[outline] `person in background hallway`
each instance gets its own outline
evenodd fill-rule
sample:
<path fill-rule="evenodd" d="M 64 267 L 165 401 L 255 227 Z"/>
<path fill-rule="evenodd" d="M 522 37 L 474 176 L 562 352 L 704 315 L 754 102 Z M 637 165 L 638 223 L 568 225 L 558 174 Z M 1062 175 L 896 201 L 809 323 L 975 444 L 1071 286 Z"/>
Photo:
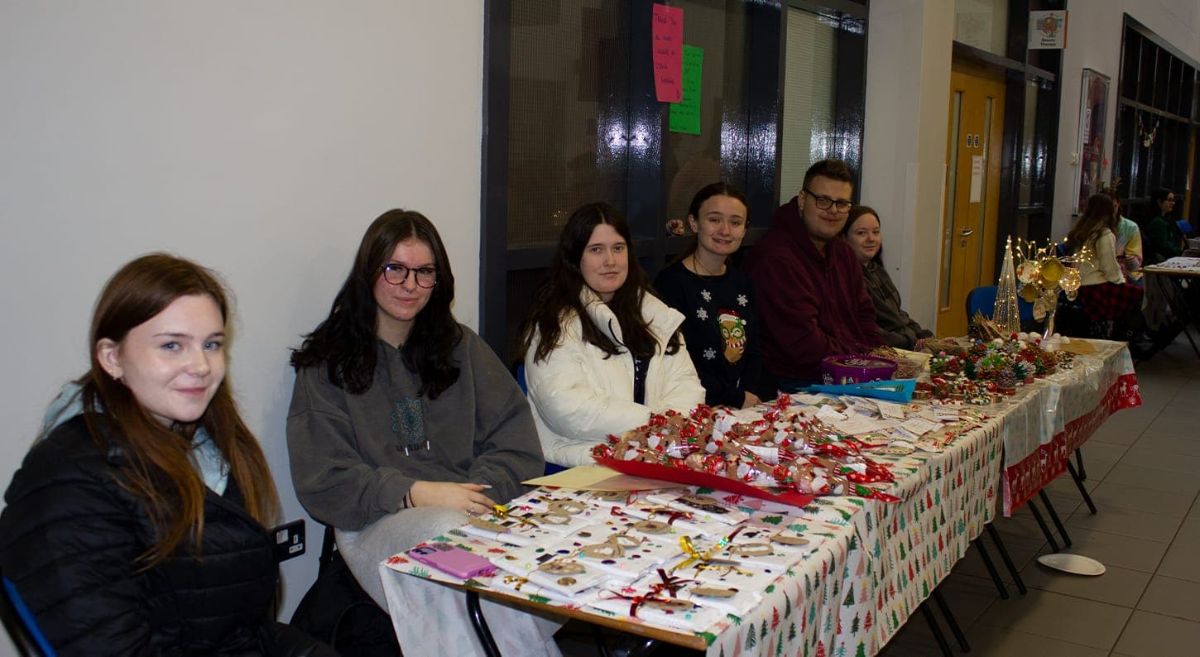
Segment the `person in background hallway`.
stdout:
<path fill-rule="evenodd" d="M 1146 264 L 1156 264 L 1170 258 L 1180 256 L 1187 247 L 1185 238 L 1172 216 L 1176 201 L 1175 193 L 1166 188 L 1158 188 L 1152 194 L 1151 198 L 1159 212 L 1146 223 L 1143 231 L 1145 255 Z"/>
<path fill-rule="evenodd" d="M 1143 284 L 1143 275 L 1140 270 L 1143 262 L 1143 248 L 1140 230 L 1137 224 L 1132 220 L 1121 215 L 1122 202 L 1119 195 L 1113 187 L 1105 190 L 1112 200 L 1115 208 L 1114 212 L 1118 218 L 1118 227 L 1116 232 L 1115 253 L 1122 272 L 1128 282 L 1139 286 Z"/>
<path fill-rule="evenodd" d="M 1078 267 L 1081 278 L 1081 286 L 1078 292 L 1078 302 L 1088 320 L 1095 324 L 1099 322 L 1114 322 L 1115 326 L 1107 335 L 1097 336 L 1128 340 L 1127 330 L 1140 324 L 1133 317 L 1140 314 L 1143 291 L 1141 287 L 1127 283 L 1123 275 L 1115 253 L 1116 233 L 1118 229 L 1118 220 L 1111 197 L 1105 193 L 1096 193 L 1089 198 L 1083 214 L 1067 234 L 1067 247 L 1076 255 L 1085 248 L 1092 256 L 1079 261 Z"/>

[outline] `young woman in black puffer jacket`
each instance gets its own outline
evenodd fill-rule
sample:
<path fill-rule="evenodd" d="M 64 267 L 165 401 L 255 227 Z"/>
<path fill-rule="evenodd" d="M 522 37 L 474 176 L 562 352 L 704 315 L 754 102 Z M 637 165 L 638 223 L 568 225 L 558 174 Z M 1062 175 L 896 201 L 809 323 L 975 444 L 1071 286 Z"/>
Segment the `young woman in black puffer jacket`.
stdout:
<path fill-rule="evenodd" d="M 333 651 L 270 617 L 278 579 L 271 535 L 265 527 L 276 517 L 278 504 L 269 469 L 256 440 L 240 418 L 225 377 L 226 295 L 210 271 L 186 260 L 159 254 L 136 259 L 112 276 L 98 300 L 90 333 L 91 369 L 77 381 L 67 386 L 48 412 L 46 426 L 11 482 L 0 519 L 0 568 L 33 613 L 38 626 L 59 655 L 263 656 L 330 657 Z"/>

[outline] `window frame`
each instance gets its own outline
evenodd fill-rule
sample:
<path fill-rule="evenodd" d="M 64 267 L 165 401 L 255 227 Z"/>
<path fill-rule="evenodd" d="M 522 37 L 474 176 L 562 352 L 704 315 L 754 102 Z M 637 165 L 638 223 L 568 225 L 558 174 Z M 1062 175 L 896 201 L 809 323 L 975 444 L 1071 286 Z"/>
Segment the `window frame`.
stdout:
<path fill-rule="evenodd" d="M 860 23 L 863 31 L 855 43 L 839 39 L 837 56 L 839 71 L 835 106 L 835 127 L 840 141 L 853 145 L 840 153 L 860 175 L 865 101 L 868 0 L 789 0 L 785 3 L 763 3 L 756 0 L 739 0 L 746 24 L 744 67 L 742 71 L 745 116 L 744 135 L 766 136 L 747 149 L 744 160 L 728 166 L 722 159 L 722 169 L 736 171 L 730 180 L 745 190 L 752 227 L 744 243 L 749 247 L 763 234 L 778 203 L 779 159 L 783 102 L 781 97 L 784 55 L 786 51 L 786 8 L 793 7 Z M 510 92 L 512 43 L 512 12 L 510 2 L 491 0 L 485 4 L 480 254 L 479 305 L 480 334 L 498 354 L 510 359 L 508 280 L 510 273 L 547 267 L 553 257 L 554 245 L 509 246 L 507 241 Z M 634 234 L 634 249 L 651 278 L 669 257 L 682 251 L 689 239 L 665 235 L 661 225 L 665 216 L 668 181 L 663 180 L 662 148 L 650 148 L 653 157 L 630 156 L 626 171 L 626 214 Z M 650 127 L 648 138 L 663 146 L 666 142 L 666 107 L 654 99 L 651 66 L 630 66 L 630 122 Z M 630 61 L 650 61 L 650 21 L 652 0 L 624 0 L 630 14 Z"/>

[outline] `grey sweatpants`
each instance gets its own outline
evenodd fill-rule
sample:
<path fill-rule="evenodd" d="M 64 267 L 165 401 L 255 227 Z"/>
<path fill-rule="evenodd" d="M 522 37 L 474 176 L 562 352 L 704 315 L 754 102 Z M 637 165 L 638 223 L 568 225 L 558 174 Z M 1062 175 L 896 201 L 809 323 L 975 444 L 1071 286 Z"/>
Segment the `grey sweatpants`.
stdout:
<path fill-rule="evenodd" d="M 382 607 L 389 610 L 403 652 L 407 655 L 483 655 L 483 651 L 469 621 L 464 593 L 437 583 L 390 571 L 381 562 L 420 543 L 466 523 L 467 515 L 457 510 L 441 507 L 419 507 L 401 511 L 381 519 L 361 531 L 335 531 L 336 543 L 347 565 L 365 591 Z M 481 608 L 501 654 L 561 657 L 553 636 L 565 619 L 539 615 L 500 603 L 482 599 Z"/>

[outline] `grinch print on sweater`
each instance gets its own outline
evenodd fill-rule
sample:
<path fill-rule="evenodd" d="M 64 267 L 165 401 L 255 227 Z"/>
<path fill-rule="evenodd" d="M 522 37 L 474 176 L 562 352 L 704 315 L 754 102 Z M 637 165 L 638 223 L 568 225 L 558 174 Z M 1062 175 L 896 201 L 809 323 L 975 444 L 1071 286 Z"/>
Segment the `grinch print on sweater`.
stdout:
<path fill-rule="evenodd" d="M 740 361 L 745 351 L 746 337 L 746 322 L 735 310 L 722 309 L 718 315 L 718 321 L 722 338 L 725 346 L 723 354 L 726 361 L 732 364 Z"/>

